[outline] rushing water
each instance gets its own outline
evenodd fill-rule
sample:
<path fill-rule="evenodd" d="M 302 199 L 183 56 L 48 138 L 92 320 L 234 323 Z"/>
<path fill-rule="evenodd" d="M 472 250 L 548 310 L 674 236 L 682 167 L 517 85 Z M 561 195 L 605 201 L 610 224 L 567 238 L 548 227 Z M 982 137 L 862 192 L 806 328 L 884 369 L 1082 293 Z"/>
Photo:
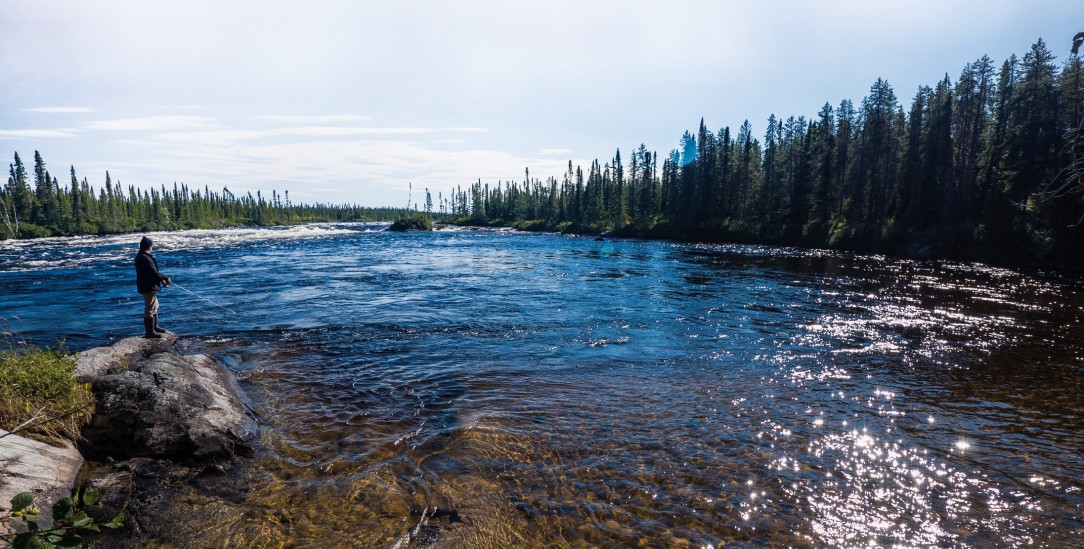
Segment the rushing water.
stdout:
<path fill-rule="evenodd" d="M 189 520 L 169 527 L 165 542 L 183 546 L 526 547 L 913 546 L 1081 546 L 1084 541 L 1084 294 L 1080 279 L 970 265 L 752 246 L 706 246 L 477 231 L 394 234 L 364 224 L 154 234 L 160 268 L 197 296 L 172 288 L 162 294 L 161 323 L 186 337 L 191 350 L 213 353 L 237 373 L 260 414 L 261 437 L 257 453 L 212 482 L 195 483 L 180 504 Z M 138 235 L 0 243 L 0 314 L 21 336 L 78 350 L 140 333 L 141 306 L 130 265 Z"/>

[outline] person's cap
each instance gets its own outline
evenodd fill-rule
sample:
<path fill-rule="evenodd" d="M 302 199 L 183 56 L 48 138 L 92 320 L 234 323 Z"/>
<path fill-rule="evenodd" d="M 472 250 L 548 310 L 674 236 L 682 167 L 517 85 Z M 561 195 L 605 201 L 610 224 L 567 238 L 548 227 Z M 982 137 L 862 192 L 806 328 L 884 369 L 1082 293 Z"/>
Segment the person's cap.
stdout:
<path fill-rule="evenodd" d="M 145 250 L 151 248 L 153 245 L 153 241 L 148 237 L 144 235 L 140 241 L 139 246 L 140 250 Z"/>

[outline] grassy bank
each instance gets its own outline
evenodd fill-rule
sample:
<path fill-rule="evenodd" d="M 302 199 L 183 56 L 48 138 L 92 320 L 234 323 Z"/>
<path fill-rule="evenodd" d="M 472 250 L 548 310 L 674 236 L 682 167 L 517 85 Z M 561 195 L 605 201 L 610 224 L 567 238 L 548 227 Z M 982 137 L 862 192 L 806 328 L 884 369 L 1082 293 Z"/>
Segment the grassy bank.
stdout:
<path fill-rule="evenodd" d="M 94 398 L 89 384 L 79 382 L 75 376 L 75 357 L 64 353 L 62 349 L 36 348 L 6 333 L 0 348 L 0 429 L 48 442 L 59 439 L 75 440 L 79 437 L 80 429 L 89 419 L 94 406 Z"/>

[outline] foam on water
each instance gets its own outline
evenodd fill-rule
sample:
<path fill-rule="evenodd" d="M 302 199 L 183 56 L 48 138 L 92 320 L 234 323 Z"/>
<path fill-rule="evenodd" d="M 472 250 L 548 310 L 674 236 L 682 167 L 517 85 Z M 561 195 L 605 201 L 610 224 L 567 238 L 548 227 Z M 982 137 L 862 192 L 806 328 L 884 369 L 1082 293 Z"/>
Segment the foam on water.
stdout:
<path fill-rule="evenodd" d="M 26 272 L 44 270 L 77 269 L 101 263 L 129 260 L 138 249 L 139 239 L 145 235 L 154 240 L 156 252 L 167 252 L 209 250 L 262 242 L 288 242 L 300 239 L 326 238 L 357 232 L 381 231 L 387 228 L 388 223 L 318 223 L 314 224 L 275 227 L 242 227 L 222 229 L 197 229 L 178 231 L 96 236 L 58 237 L 27 240 L 0 240 L 0 271 Z"/>

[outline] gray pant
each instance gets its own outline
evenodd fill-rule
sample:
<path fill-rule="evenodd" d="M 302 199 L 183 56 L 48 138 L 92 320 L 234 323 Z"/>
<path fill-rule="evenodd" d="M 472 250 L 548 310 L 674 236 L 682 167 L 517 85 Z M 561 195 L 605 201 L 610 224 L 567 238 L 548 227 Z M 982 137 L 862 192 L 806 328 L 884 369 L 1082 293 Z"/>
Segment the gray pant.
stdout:
<path fill-rule="evenodd" d="M 144 300 L 144 318 L 151 318 L 157 315 L 159 306 L 157 296 L 157 292 L 152 292 L 154 291 L 141 294 Z"/>

